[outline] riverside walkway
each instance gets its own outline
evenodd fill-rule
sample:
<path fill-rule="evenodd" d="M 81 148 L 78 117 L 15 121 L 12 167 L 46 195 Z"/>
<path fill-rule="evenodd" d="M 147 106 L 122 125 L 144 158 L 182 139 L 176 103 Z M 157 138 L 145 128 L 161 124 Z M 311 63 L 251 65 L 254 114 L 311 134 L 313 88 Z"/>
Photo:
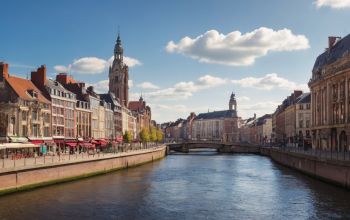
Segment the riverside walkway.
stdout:
<path fill-rule="evenodd" d="M 73 164 L 76 163 L 97 160 L 104 158 L 122 157 L 136 155 L 136 154 L 145 153 L 153 151 L 161 146 L 153 143 L 146 146 L 138 145 L 131 145 L 120 147 L 108 149 L 107 151 L 95 152 L 85 152 L 69 154 L 70 153 L 65 153 L 58 155 L 46 155 L 34 157 L 14 159 L 10 158 L 4 158 L 0 159 L 0 174 L 9 172 L 36 168 L 41 167 L 47 167 L 55 165 Z"/>

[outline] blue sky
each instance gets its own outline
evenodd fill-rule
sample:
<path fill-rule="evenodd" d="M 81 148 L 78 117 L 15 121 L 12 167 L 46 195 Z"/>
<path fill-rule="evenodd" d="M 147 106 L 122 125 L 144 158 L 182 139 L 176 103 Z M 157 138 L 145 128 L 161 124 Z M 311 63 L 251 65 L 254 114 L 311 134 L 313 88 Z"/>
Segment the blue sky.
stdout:
<path fill-rule="evenodd" d="M 130 89 L 131 97 L 135 99 L 142 93 L 152 108 L 153 117 L 159 122 L 175 120 L 179 117 L 187 117 L 192 110 L 198 113 L 228 108 L 228 97 L 233 90 L 238 98 L 238 114 L 243 117 L 250 117 L 255 112 L 259 115 L 273 112 L 279 102 L 296 88 L 308 89 L 306 85 L 310 77 L 314 60 L 327 46 L 327 36 L 334 35 L 343 37 L 350 33 L 350 0 L 344 0 L 215 0 L 191 0 L 106 1 L 89 0 L 61 1 L 31 1 L 1 0 L 2 10 L 0 17 L 0 59 L 9 63 L 11 74 L 25 77 L 29 72 L 42 64 L 46 64 L 49 76 L 54 76 L 56 72 L 66 70 L 77 79 L 93 85 L 101 92 L 106 89 L 108 59 L 112 56 L 119 25 L 126 58 L 130 67 L 130 77 L 132 84 Z M 181 41 L 186 36 L 187 40 Z"/>

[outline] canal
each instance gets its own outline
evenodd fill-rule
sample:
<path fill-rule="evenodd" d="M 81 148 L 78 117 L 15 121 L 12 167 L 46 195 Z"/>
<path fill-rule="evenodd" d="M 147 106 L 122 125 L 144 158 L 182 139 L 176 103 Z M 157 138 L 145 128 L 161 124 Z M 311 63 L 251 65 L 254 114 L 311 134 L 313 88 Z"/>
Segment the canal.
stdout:
<path fill-rule="evenodd" d="M 345 190 L 313 179 L 277 164 L 266 157 L 255 155 L 234 155 L 220 154 L 209 150 L 205 152 L 191 152 L 187 154 L 173 154 L 162 160 L 142 166 L 95 177 L 0 197 L 0 219 L 136 219 L 302 219 L 350 219 L 350 192 Z"/>

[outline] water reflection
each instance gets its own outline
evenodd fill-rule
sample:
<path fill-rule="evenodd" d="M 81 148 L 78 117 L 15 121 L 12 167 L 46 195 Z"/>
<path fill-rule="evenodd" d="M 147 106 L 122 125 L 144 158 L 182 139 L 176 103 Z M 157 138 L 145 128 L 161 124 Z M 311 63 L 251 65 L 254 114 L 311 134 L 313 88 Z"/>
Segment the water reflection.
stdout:
<path fill-rule="evenodd" d="M 52 186 L 32 191 L 5 196 L 0 198 L 0 219 L 145 219 L 287 219 L 319 219 L 350 218 L 350 192 L 318 181 L 281 166 L 273 162 L 268 158 L 255 155 L 235 155 L 219 154 L 214 151 L 202 152 L 192 151 L 188 154 L 175 153 L 160 161 L 138 167 L 88 179 Z"/>

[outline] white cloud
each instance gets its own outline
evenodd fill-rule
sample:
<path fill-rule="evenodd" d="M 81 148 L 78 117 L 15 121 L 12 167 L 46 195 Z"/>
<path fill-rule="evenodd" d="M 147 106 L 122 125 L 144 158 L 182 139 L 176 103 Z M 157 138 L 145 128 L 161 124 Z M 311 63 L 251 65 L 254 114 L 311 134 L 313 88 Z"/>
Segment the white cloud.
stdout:
<path fill-rule="evenodd" d="M 87 86 L 92 86 L 94 87 L 94 91 L 98 93 L 107 93 L 109 88 L 109 80 L 101 80 L 101 81 L 94 83 L 91 84 L 87 83 Z"/>
<path fill-rule="evenodd" d="M 305 84 L 300 84 L 278 76 L 279 75 L 275 73 L 271 73 L 259 78 L 260 77 L 248 77 L 237 80 L 232 80 L 231 82 L 242 87 L 252 88 L 264 90 L 280 89 L 287 90 L 291 90 L 300 89 L 304 91 L 308 91 L 308 86 Z"/>
<path fill-rule="evenodd" d="M 128 83 L 129 88 L 133 87 L 133 80 L 130 80 L 129 78 Z"/>
<path fill-rule="evenodd" d="M 65 66 L 61 65 L 57 65 L 55 66 L 54 67 L 55 71 L 59 73 L 67 73 L 69 70 L 69 68 Z"/>
<path fill-rule="evenodd" d="M 124 60 L 123 58 L 124 63 L 130 67 L 130 68 L 133 67 L 142 65 L 142 63 L 138 60 L 134 58 L 124 56 Z"/>
<path fill-rule="evenodd" d="M 249 98 L 251 97 L 243 96 L 239 96 L 235 98 L 237 99 L 237 101 L 243 102 L 252 100 Z"/>
<path fill-rule="evenodd" d="M 239 66 L 250 65 L 254 63 L 256 58 L 264 56 L 271 51 L 290 51 L 306 49 L 310 47 L 308 40 L 304 35 L 294 35 L 291 30 L 287 29 L 275 30 L 263 27 L 244 34 L 238 31 L 234 31 L 225 35 L 215 30 L 211 30 L 193 39 L 187 36 L 183 38 L 177 43 L 173 41 L 167 42 L 166 51 L 170 53 L 179 53 L 197 60 L 201 62 L 221 64 L 235 66 Z"/>
<path fill-rule="evenodd" d="M 206 75 L 201 77 L 196 81 L 186 81 L 177 83 L 172 87 L 164 89 L 160 89 L 152 92 L 145 93 L 146 96 L 151 99 L 162 100 L 162 99 L 169 100 L 169 99 L 176 100 L 186 99 L 190 97 L 196 92 L 207 89 L 219 86 L 229 82 L 229 80 L 209 75 Z"/>
<path fill-rule="evenodd" d="M 350 0 L 316 0 L 314 3 L 318 8 L 323 7 L 330 7 L 336 9 L 345 8 L 349 8 L 350 6 Z"/>
<path fill-rule="evenodd" d="M 106 60 L 95 57 L 85 57 L 75 60 L 71 66 L 71 71 L 74 72 L 84 74 L 97 74 L 102 73 L 106 70 L 107 62 Z"/>
<path fill-rule="evenodd" d="M 240 117 L 245 118 L 253 117 L 254 113 L 256 113 L 257 117 L 259 117 L 265 114 L 271 114 L 275 111 L 276 107 L 280 104 L 280 102 L 270 101 L 263 101 L 265 102 L 260 102 L 245 104 L 239 104 L 238 107 L 238 113 Z"/>
<path fill-rule="evenodd" d="M 138 60 L 137 59 L 125 56 L 123 58 L 123 62 L 130 68 L 137 66 L 143 65 L 141 64 L 143 63 Z M 108 60 L 108 64 L 109 64 L 108 66 L 112 65 L 114 58 L 114 56 L 111 56 Z"/>
<path fill-rule="evenodd" d="M 109 66 L 112 64 L 114 57 L 112 56 L 107 60 L 95 57 L 84 57 L 74 60 L 72 64 L 66 65 L 68 66 L 58 65 L 54 66 L 55 71 L 58 72 L 69 72 L 83 74 L 100 74 L 108 70 Z M 130 67 L 130 68 L 135 66 L 142 65 L 142 63 L 138 60 L 134 58 L 128 57 L 124 57 L 124 63 Z"/>
<path fill-rule="evenodd" d="M 137 85 L 137 87 L 144 89 L 159 89 L 159 87 L 150 82 L 144 82 L 142 83 Z"/>

